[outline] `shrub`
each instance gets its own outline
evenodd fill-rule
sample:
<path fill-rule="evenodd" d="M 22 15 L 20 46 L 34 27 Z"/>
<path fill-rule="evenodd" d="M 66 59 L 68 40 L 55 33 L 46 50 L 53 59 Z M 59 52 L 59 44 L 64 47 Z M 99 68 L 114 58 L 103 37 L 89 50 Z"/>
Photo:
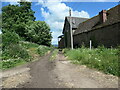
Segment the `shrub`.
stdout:
<path fill-rule="evenodd" d="M 5 47 L 7 47 L 12 44 L 18 44 L 20 39 L 19 37 L 20 36 L 13 32 L 5 32 L 7 33 L 3 33 L 2 36 L 2 42 L 3 46 L 2 44 L 4 50 Z"/>
<path fill-rule="evenodd" d="M 2 54 L 2 59 L 5 60 L 12 58 L 20 58 L 25 60 L 28 61 L 30 60 L 30 57 L 27 51 L 25 50 L 27 49 L 25 49 L 18 44 L 12 44 L 7 47 L 5 49 Z"/>

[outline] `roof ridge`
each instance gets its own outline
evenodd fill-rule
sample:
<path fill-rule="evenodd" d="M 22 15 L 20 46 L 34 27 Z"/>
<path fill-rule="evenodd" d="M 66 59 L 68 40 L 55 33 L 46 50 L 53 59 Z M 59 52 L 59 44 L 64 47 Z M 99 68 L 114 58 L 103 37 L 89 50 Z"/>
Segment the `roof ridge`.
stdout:
<path fill-rule="evenodd" d="M 84 19 L 88 19 L 90 18 L 78 17 L 71 16 L 73 18 L 77 18 L 82 19 L 80 18 Z M 70 16 L 66 16 L 65 18 L 69 18 Z"/>

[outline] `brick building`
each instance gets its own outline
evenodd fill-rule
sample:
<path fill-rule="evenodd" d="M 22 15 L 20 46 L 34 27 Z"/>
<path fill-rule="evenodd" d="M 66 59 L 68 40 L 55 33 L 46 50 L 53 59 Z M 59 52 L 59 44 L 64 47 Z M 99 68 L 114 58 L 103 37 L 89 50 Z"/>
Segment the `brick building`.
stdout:
<path fill-rule="evenodd" d="M 69 18 L 71 17 L 65 17 L 65 20 L 63 30 L 63 34 L 61 38 L 61 36 L 57 37 L 61 39 L 58 41 L 58 47 L 60 48 L 67 47 L 67 48 L 71 47 L 71 43 L 70 45 L 71 42 L 70 31 L 70 20 L 71 18 L 72 25 L 72 29 L 73 33 L 74 33 L 76 29 L 77 29 L 79 24 L 87 20 L 89 18 L 83 18 L 73 17 Z"/>
<path fill-rule="evenodd" d="M 108 10 L 103 10 L 96 16 L 94 16 L 94 17 L 84 21 L 84 19 L 82 22 L 80 18 L 77 22 L 75 21 L 78 25 L 76 25 L 76 29 L 74 30 L 73 28 L 73 39 L 74 47 L 80 47 L 83 43 L 85 46 L 89 46 L 89 42 L 91 39 L 92 43 L 92 46 L 96 47 L 100 45 L 104 45 L 106 47 L 115 47 L 119 45 L 120 45 L 119 34 L 120 36 L 120 10 L 119 12 L 120 8 L 120 5 L 118 5 Z M 66 19 L 65 18 L 64 30 L 63 28 L 64 39 L 63 39 L 65 43 L 64 44 L 63 46 L 66 47 L 70 47 L 70 33 L 69 33 L 65 31 L 69 31 L 70 24 L 68 23 Z M 66 39 L 67 37 L 67 41 Z M 74 26 L 73 27 L 74 29 Z"/>

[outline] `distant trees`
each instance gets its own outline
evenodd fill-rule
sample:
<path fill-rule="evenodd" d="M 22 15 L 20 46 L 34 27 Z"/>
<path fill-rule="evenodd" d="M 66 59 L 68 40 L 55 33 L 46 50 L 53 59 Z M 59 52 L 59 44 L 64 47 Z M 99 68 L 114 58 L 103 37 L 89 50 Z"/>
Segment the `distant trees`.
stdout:
<path fill-rule="evenodd" d="M 22 40 L 24 40 L 32 42 L 39 44 L 50 46 L 51 44 L 51 40 L 52 38 L 49 26 L 44 22 L 42 21 L 35 21 L 34 13 L 35 13 L 31 8 L 31 2 L 27 2 L 23 1 L 25 2 L 19 2 L 19 5 L 10 5 L 3 7 L 2 8 L 2 33 L 4 34 L 9 32 L 13 32 L 9 34 L 15 33 L 14 34 L 16 33 Z M 3 35 L 7 37 L 8 35 Z M 6 38 L 3 38 L 3 41 L 5 41 L 4 39 Z"/>

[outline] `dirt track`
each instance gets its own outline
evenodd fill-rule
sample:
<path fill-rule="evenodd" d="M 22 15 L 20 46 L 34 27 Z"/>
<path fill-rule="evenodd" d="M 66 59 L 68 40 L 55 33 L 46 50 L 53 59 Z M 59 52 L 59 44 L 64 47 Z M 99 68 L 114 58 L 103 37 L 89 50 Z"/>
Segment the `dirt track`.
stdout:
<path fill-rule="evenodd" d="M 57 88 L 66 87 L 63 85 L 59 84 L 57 78 L 56 74 L 52 72 L 54 70 L 55 64 L 54 62 L 49 61 L 50 55 L 51 57 L 51 52 L 50 54 L 44 57 L 40 60 L 36 62 L 32 62 L 34 63 L 30 64 L 29 69 L 30 67 L 30 74 L 32 78 L 31 78 L 30 82 L 25 83 L 27 84 L 21 85 L 18 87 L 33 88 Z"/>
<path fill-rule="evenodd" d="M 71 61 L 66 60 L 66 59 L 62 54 L 58 54 L 58 56 L 56 62 L 56 68 L 54 70 L 58 76 L 61 80 L 62 81 L 65 83 L 66 83 L 67 86 L 71 88 L 118 88 L 118 77 L 116 77 L 112 75 L 107 75 L 101 72 L 94 69 L 90 69 L 88 68 L 84 65 L 76 65 L 69 62 Z"/>
<path fill-rule="evenodd" d="M 20 68 L 14 69 L 20 73 L 17 73 L 17 74 L 4 79 L 4 87 L 9 87 L 14 86 L 12 87 L 23 88 L 21 87 L 28 88 L 68 88 L 66 87 L 71 88 L 118 88 L 118 78 L 114 76 L 110 75 L 107 75 L 92 69 L 90 69 L 83 65 L 75 65 L 70 63 L 70 61 L 66 60 L 66 59 L 60 52 L 58 55 L 55 61 L 49 61 L 49 59 L 51 55 L 51 53 L 41 58 L 39 59 L 41 60 L 36 61 L 24 66 L 24 68 L 22 67 Z M 28 67 L 27 71 L 22 72 L 19 72 L 22 68 L 24 69 L 26 67 L 27 69 Z M 11 81 L 14 83 L 7 83 Z M 19 82 L 23 80 L 25 82 Z M 17 83 L 17 84 L 15 83 L 16 81 Z M 11 85 L 9 85 L 7 84 L 11 84 Z M 12 84 L 16 84 L 14 85 L 12 85 Z M 20 77 L 21 75 L 21 79 Z M 26 78 L 23 78 L 24 77 Z M 19 79 L 21 80 L 18 80 Z"/>

